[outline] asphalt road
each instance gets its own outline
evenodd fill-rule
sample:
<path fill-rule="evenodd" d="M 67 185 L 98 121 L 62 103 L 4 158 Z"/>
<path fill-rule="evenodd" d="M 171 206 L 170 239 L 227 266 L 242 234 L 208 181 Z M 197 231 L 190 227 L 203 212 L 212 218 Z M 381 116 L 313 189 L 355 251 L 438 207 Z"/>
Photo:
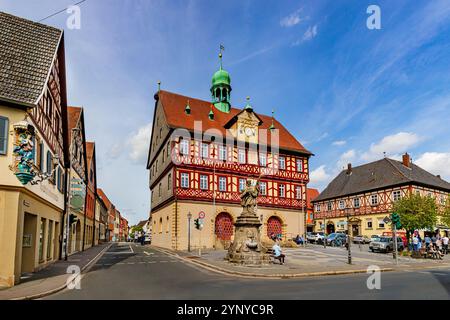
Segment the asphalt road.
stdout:
<path fill-rule="evenodd" d="M 437 300 L 450 298 L 450 270 L 442 269 L 419 271 L 381 273 L 381 289 L 368 290 L 367 285 L 368 274 L 317 277 L 304 279 L 288 279 L 272 280 L 235 278 L 204 270 L 148 247 L 143 247 L 139 245 L 122 243 L 113 245 L 81 280 L 81 290 L 66 290 L 46 298 L 51 300 L 72 299 L 82 300 L 105 299 L 121 300 L 126 299 L 209 299 L 230 300 L 314 299 L 347 299 L 351 300 L 364 299 L 426 299 Z"/>

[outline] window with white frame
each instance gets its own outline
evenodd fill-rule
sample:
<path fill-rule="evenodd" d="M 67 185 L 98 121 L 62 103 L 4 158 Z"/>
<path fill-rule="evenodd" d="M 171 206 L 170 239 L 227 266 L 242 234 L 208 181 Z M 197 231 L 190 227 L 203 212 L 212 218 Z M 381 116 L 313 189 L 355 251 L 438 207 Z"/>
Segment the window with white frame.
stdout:
<path fill-rule="evenodd" d="M 206 175 L 200 175 L 200 189 L 203 190 L 208 190 L 208 176 Z"/>
<path fill-rule="evenodd" d="M 371 196 L 371 205 L 374 206 L 378 205 L 378 195 L 376 194 L 372 195 Z"/>
<path fill-rule="evenodd" d="M 208 159 L 209 157 L 209 145 L 206 143 L 202 143 L 201 146 L 201 157 L 204 159 Z"/>
<path fill-rule="evenodd" d="M 242 192 L 246 187 L 246 179 L 239 179 L 239 191 Z"/>
<path fill-rule="evenodd" d="M 301 186 L 297 186 L 295 187 L 296 199 L 300 200 L 301 198 L 302 200 L 302 188 Z"/>
<path fill-rule="evenodd" d="M 189 188 L 189 174 L 187 173 L 181 173 L 181 187 L 184 188 Z"/>
<path fill-rule="evenodd" d="M 286 168 L 286 161 L 285 157 L 281 156 L 279 158 L 279 169 L 281 170 L 285 170 Z"/>
<path fill-rule="evenodd" d="M 239 148 L 238 151 L 238 162 L 242 164 L 245 164 L 246 162 L 246 150 L 243 148 Z"/>
<path fill-rule="evenodd" d="M 303 161 L 302 159 L 298 159 L 297 158 L 296 163 L 297 172 L 303 172 Z"/>
<path fill-rule="evenodd" d="M 360 206 L 360 199 L 361 198 L 357 197 L 353 199 L 354 207 L 355 208 L 359 208 Z"/>
<path fill-rule="evenodd" d="M 224 161 L 227 159 L 227 150 L 225 145 L 219 145 L 219 160 Z"/>
<path fill-rule="evenodd" d="M 182 139 L 180 142 L 180 154 L 183 155 L 189 155 L 189 140 Z"/>
<path fill-rule="evenodd" d="M 2 155 L 6 155 L 7 153 L 8 139 L 9 121 L 8 118 L 0 116 L 0 154 Z"/>
<path fill-rule="evenodd" d="M 392 194 L 392 198 L 394 202 L 399 201 L 401 198 L 401 191 L 397 190 L 398 191 L 393 191 Z"/>
<path fill-rule="evenodd" d="M 329 202 L 327 204 L 327 210 L 330 211 L 332 210 L 332 204 L 333 203 Z"/>
<path fill-rule="evenodd" d="M 284 198 L 285 196 L 286 191 L 285 187 L 286 188 L 284 184 L 279 184 L 279 197 L 280 197 Z"/>
<path fill-rule="evenodd" d="M 267 166 L 267 154 L 263 153 L 259 153 L 259 165 L 265 167 Z"/>
<path fill-rule="evenodd" d="M 225 177 L 219 177 L 219 191 L 223 192 L 227 191 L 227 178 Z"/>
<path fill-rule="evenodd" d="M 385 224 L 382 218 L 379 218 L 378 221 L 378 228 L 384 228 L 385 226 Z"/>
<path fill-rule="evenodd" d="M 339 203 L 339 209 L 341 210 L 345 209 L 345 202 L 342 200 L 340 200 Z"/>
<path fill-rule="evenodd" d="M 267 194 L 267 186 L 266 182 L 260 182 L 260 187 L 259 185 L 260 190 L 260 194 L 263 196 L 266 196 Z"/>
<path fill-rule="evenodd" d="M 321 207 L 320 204 L 316 204 L 315 206 L 315 210 L 316 212 L 320 212 L 321 211 Z"/>
<path fill-rule="evenodd" d="M 445 205 L 446 203 L 446 197 L 445 196 L 441 196 L 440 199 L 440 201 L 441 205 Z"/>

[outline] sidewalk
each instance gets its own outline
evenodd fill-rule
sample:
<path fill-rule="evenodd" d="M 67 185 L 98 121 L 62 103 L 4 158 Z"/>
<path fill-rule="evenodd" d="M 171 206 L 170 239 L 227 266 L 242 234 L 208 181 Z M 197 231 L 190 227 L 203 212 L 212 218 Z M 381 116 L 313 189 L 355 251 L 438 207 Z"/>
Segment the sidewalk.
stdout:
<path fill-rule="evenodd" d="M 186 251 L 174 251 L 163 248 L 158 249 L 177 256 L 185 261 L 210 270 L 224 274 L 245 277 L 270 278 L 292 278 L 333 275 L 360 273 L 366 273 L 369 266 L 376 266 L 380 268 L 380 271 L 395 271 L 412 270 L 432 268 L 450 268 L 450 262 L 448 258 L 442 261 L 425 259 L 415 259 L 407 257 L 399 257 L 399 263 L 397 266 L 391 255 L 367 253 L 356 253 L 352 258 L 352 264 L 348 265 L 347 251 L 340 248 L 328 248 L 325 250 L 310 247 L 310 248 L 283 249 L 287 257 L 284 266 L 278 263 L 261 266 L 247 267 L 229 263 L 225 258 L 226 254 L 226 250 L 202 250 L 202 256 L 198 257 L 198 251 L 193 251 L 190 253 Z"/>
<path fill-rule="evenodd" d="M 86 251 L 77 253 L 69 257 L 67 261 L 62 260 L 54 263 L 41 271 L 31 274 L 29 278 L 21 280 L 21 283 L 11 288 L 0 290 L 0 300 L 26 300 L 35 299 L 60 291 L 66 287 L 66 282 L 70 274 L 66 273 L 69 266 L 74 265 L 79 266 L 82 272 L 91 266 L 93 261 L 109 248 L 110 243 L 106 243 L 87 249 Z"/>

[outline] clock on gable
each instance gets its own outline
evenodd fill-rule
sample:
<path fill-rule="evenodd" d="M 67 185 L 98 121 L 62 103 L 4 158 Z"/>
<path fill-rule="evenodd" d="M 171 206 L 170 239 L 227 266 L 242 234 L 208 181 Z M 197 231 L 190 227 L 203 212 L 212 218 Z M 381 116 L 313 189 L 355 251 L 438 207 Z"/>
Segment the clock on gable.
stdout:
<path fill-rule="evenodd" d="M 256 131 L 255 128 L 250 127 L 246 127 L 245 126 L 244 131 L 247 137 L 252 137 L 256 135 Z"/>

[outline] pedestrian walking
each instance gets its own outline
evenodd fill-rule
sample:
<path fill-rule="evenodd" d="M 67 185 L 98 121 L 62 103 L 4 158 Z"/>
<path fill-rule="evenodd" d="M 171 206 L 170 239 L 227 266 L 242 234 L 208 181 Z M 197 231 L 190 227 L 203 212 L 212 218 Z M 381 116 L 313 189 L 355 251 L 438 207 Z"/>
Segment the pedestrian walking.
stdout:
<path fill-rule="evenodd" d="M 448 250 L 449 239 L 447 235 L 445 235 L 442 239 L 443 249 L 443 253 L 446 254 L 447 254 Z"/>
<path fill-rule="evenodd" d="M 413 237 L 413 251 L 416 252 L 418 251 L 418 246 L 419 240 L 417 235 L 415 234 Z"/>

